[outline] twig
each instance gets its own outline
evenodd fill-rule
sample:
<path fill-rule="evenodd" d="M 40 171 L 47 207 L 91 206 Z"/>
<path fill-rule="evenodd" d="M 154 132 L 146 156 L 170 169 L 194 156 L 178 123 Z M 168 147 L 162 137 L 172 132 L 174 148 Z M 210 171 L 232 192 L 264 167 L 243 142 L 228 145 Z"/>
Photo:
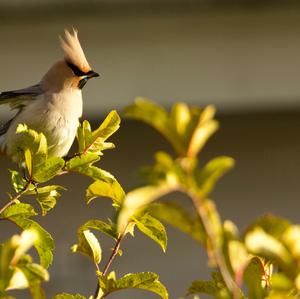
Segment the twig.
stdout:
<path fill-rule="evenodd" d="M 13 198 L 0 209 L 0 215 L 9 207 L 13 204 L 17 202 L 20 197 L 26 192 L 29 186 L 32 182 L 30 178 L 26 183 L 22 190 L 17 193 Z"/>
<path fill-rule="evenodd" d="M 197 195 L 190 191 L 185 189 L 186 190 L 182 190 L 189 195 L 192 200 L 195 207 L 202 221 L 207 235 L 211 244 L 214 257 L 217 264 L 223 277 L 225 283 L 227 287 L 232 294 L 234 299 L 240 299 L 240 290 L 232 278 L 227 266 L 223 255 L 219 248 L 218 244 L 216 244 L 216 237 L 211 226 L 211 222 L 207 216 L 207 212 L 204 207 L 202 203 L 203 200 L 197 196 Z"/>
<path fill-rule="evenodd" d="M 115 246 L 104 268 L 102 275 L 104 276 L 106 275 L 109 268 L 111 264 L 117 255 L 120 248 L 121 242 L 123 239 L 124 238 L 127 227 L 127 225 L 123 233 L 121 234 L 120 235 L 116 242 Z M 99 281 L 94 295 L 94 298 L 97 298 L 98 292 L 99 294 L 100 286 Z"/>

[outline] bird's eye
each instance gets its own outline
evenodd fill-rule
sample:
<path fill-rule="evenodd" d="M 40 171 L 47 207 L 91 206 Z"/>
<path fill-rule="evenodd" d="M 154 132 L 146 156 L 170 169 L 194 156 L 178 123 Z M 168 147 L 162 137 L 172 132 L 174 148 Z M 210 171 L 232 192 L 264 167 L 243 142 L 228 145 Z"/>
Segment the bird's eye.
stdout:
<path fill-rule="evenodd" d="M 79 77 L 86 76 L 86 73 L 82 71 L 75 65 L 69 62 L 67 62 L 67 64 L 71 69 L 73 71 L 74 75 Z"/>

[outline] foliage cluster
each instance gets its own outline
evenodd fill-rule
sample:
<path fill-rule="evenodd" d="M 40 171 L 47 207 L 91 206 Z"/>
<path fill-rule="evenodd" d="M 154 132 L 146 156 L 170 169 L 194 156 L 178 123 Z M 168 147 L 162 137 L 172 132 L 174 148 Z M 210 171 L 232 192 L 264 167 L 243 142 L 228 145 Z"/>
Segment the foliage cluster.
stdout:
<path fill-rule="evenodd" d="M 22 229 L 22 233 L 2 242 L 0 246 L 0 298 L 14 299 L 10 294 L 11 290 L 21 288 L 28 289 L 33 299 L 43 299 L 47 297 L 42 287 L 42 283 L 49 280 L 48 267 L 52 264 L 54 245 L 54 241 L 49 233 L 33 220 L 37 213 L 31 204 L 20 202 L 23 198 L 29 196 L 35 199 L 40 205 L 40 213 L 45 216 L 56 204 L 56 200 L 66 189 L 62 186 L 50 184 L 53 178 L 75 172 L 89 177 L 93 180 L 86 190 L 86 202 L 91 203 L 96 197 L 107 197 L 111 199 L 115 221 L 110 220 L 92 219 L 81 225 L 77 230 L 78 242 L 70 249 L 75 253 L 80 253 L 89 258 L 94 265 L 98 283 L 96 290 L 89 298 L 99 299 L 107 297 L 111 293 L 128 288 L 143 289 L 154 293 L 164 299 L 168 299 L 168 293 L 157 274 L 151 272 L 129 273 L 117 279 L 116 271 L 110 271 L 110 267 L 114 259 L 123 252 L 120 248 L 123 239 L 128 235 L 133 236 L 136 228 L 153 240 L 166 252 L 167 236 L 163 222 L 171 225 L 189 235 L 207 251 L 209 264 L 213 269 L 211 281 L 198 280 L 191 283 L 186 292 L 186 297 L 191 296 L 195 298 L 204 293 L 216 298 L 246 298 L 255 299 L 300 298 L 300 226 L 292 224 L 286 220 L 270 215 L 264 216 L 254 221 L 243 234 L 239 233 L 234 223 L 228 220 L 222 221 L 210 194 L 219 178 L 234 166 L 234 159 L 225 156 L 217 157 L 203 165 L 199 163 L 198 157 L 205 144 L 218 127 L 218 122 L 214 119 L 215 109 L 211 106 L 202 109 L 181 103 L 175 104 L 169 113 L 160 106 L 146 99 L 138 99 L 124 110 L 124 116 L 145 122 L 160 132 L 170 143 L 174 149 L 174 157 L 165 152 L 156 152 L 154 165 L 144 168 L 145 185 L 126 193 L 114 176 L 95 164 L 103 157 L 103 151 L 115 146 L 106 140 L 120 127 L 120 116 L 113 110 L 96 130 L 92 130 L 88 121 L 84 121 L 78 128 L 77 136 L 78 152 L 70 158 L 48 157 L 47 141 L 44 135 L 29 128 L 24 124 L 18 126 L 16 133 L 22 137 L 20 145 L 26 176 L 16 170 L 10 171 L 12 185 L 14 192 L 0 209 L 0 219 L 11 221 Z M 194 214 L 189 213 L 179 203 L 166 201 L 156 201 L 161 197 L 172 192 L 181 192 L 186 194 L 194 205 Z M 103 263 L 101 244 L 92 231 L 99 231 L 113 239 L 115 244 L 109 260 Z M 73 295 L 64 293 L 57 295 L 51 299 L 86 299 L 80 294 Z M 34 261 L 27 251 L 34 246 L 39 256 L 39 261 Z"/>

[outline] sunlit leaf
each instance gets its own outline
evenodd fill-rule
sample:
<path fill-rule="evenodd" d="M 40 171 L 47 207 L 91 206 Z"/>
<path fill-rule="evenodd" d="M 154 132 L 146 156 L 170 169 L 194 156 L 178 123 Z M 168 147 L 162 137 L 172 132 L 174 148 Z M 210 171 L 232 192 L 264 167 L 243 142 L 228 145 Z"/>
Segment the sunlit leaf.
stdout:
<path fill-rule="evenodd" d="M 198 281 L 193 281 L 191 285 L 188 290 L 188 295 L 194 294 L 198 294 L 202 293 L 211 295 L 215 295 L 218 291 L 219 289 L 214 281 L 208 281 L 196 280 Z"/>
<path fill-rule="evenodd" d="M 168 115 L 164 108 L 153 102 L 147 99 L 143 98 L 137 98 L 133 104 L 126 107 L 123 114 L 127 117 L 142 121 L 153 127 L 157 130 L 172 144 L 176 151 L 182 154 L 186 151 L 185 150 L 173 128 Z"/>
<path fill-rule="evenodd" d="M 19 203 L 17 204 L 12 205 L 5 209 L 1 215 L 4 218 L 9 218 L 17 216 L 28 217 L 26 218 L 31 217 L 37 215 L 37 214 L 34 209 L 30 204 Z"/>
<path fill-rule="evenodd" d="M 169 181 L 169 184 L 166 182 L 160 185 L 154 186 L 147 186 L 139 188 L 127 193 L 118 218 L 118 231 L 123 232 L 130 219 L 135 213 L 146 207 L 146 205 L 152 202 L 158 198 L 166 194 L 175 190 L 177 186 L 176 182 Z"/>
<path fill-rule="evenodd" d="M 274 273 L 270 278 L 271 285 L 274 290 L 288 291 L 293 289 L 294 287 L 293 281 L 292 281 L 283 273 Z"/>
<path fill-rule="evenodd" d="M 300 226 L 298 225 L 292 225 L 288 227 L 283 234 L 281 239 L 284 244 L 289 250 L 292 255 L 296 260 L 300 262 Z"/>
<path fill-rule="evenodd" d="M 207 294 L 219 299 L 228 299 L 232 297 L 232 295 L 231 295 L 226 287 L 224 280 L 222 276 L 219 272 L 213 272 L 212 274 L 211 272 L 212 280 L 197 280 L 193 282 L 192 283 L 188 290 L 187 294 L 189 295 L 196 294 Z M 238 298 L 244 299 L 244 296 L 240 293 Z"/>
<path fill-rule="evenodd" d="M 91 230 L 91 229 L 99 231 L 116 240 L 117 240 L 118 236 L 117 230 L 116 229 L 116 225 L 113 223 L 107 223 L 100 220 L 90 220 L 88 221 L 78 229 L 78 234 L 80 234 L 85 230 Z"/>
<path fill-rule="evenodd" d="M 23 190 L 27 182 L 19 172 L 14 170 L 9 170 L 9 171 L 11 175 L 11 182 L 15 191 L 17 193 Z"/>
<path fill-rule="evenodd" d="M 88 154 L 82 155 L 74 157 L 67 162 L 66 165 L 67 170 L 71 172 L 76 172 L 90 177 L 95 180 L 100 180 L 110 182 L 112 182 L 114 179 L 113 175 L 106 171 L 93 165 L 93 163 L 97 162 L 100 158 L 95 154 L 90 153 Z"/>
<path fill-rule="evenodd" d="M 48 272 L 39 265 L 33 264 L 30 257 L 25 254 L 35 242 L 38 236 L 34 230 L 24 230 L 21 235 L 15 235 L 0 246 L 0 293 L 6 290 L 25 288 L 29 287 L 31 290 L 31 286 L 37 282 L 48 280 L 49 277 Z M 32 294 L 34 299 L 43 299 L 43 296 L 36 297 L 37 290 Z"/>
<path fill-rule="evenodd" d="M 86 256 L 91 258 L 95 263 L 95 264 L 99 264 L 101 260 L 102 255 L 102 251 L 99 243 L 96 237 L 88 230 L 84 230 L 80 229 L 78 232 L 78 244 L 73 245 L 71 249 L 72 249 L 73 252 L 79 252 Z"/>
<path fill-rule="evenodd" d="M 47 159 L 42 163 L 35 165 L 34 164 L 33 173 L 33 181 L 38 182 L 42 183 L 48 181 L 56 176 L 62 169 L 65 163 L 63 159 L 59 157 L 52 157 Z"/>
<path fill-rule="evenodd" d="M 265 232 L 274 237 L 277 239 L 280 239 L 286 230 L 291 224 L 289 221 L 283 218 L 269 214 L 268 214 L 258 218 L 248 227 L 246 232 L 252 230 L 256 227 L 261 227 Z"/>
<path fill-rule="evenodd" d="M 16 268 L 15 270 L 14 268 L 13 274 L 6 289 L 6 291 L 20 289 L 24 289 L 29 287 L 29 283 L 28 280 L 25 275 L 20 269 Z M 0 298 L 2 298 L 1 296 Z M 42 297 L 41 299 L 43 299 Z"/>
<path fill-rule="evenodd" d="M 4 243 L 0 244 L 0 261 L 1 259 L 0 268 L 0 294 L 6 290 L 9 285 L 9 284 L 14 273 L 14 269 L 11 266 L 11 262 L 14 256 L 18 246 L 18 241 L 15 236 L 11 238 L 11 239 Z"/>
<path fill-rule="evenodd" d="M 41 283 L 44 281 L 48 281 L 49 279 L 49 275 L 47 271 L 41 266 L 37 264 L 30 263 L 28 264 L 22 264 L 17 267 L 22 271 L 22 272 L 27 280 L 29 289 L 31 293 L 33 299 L 45 299 L 46 297 L 44 290 L 41 287 Z"/>
<path fill-rule="evenodd" d="M 112 110 L 108 115 L 100 126 L 96 130 L 92 131 L 89 123 L 85 120 L 82 125 L 78 127 L 77 136 L 78 143 L 79 147 L 79 152 L 85 154 L 89 153 L 93 153 L 97 155 L 102 155 L 102 151 L 107 149 L 114 148 L 113 143 L 105 142 L 114 132 L 118 130 L 120 122 L 120 118 L 116 111 Z"/>
<path fill-rule="evenodd" d="M 102 251 L 99 243 L 97 239 L 94 235 L 94 234 L 89 231 L 90 230 L 86 230 L 82 232 L 92 252 L 92 255 L 95 263 L 98 264 L 100 263 L 102 256 Z"/>
<path fill-rule="evenodd" d="M 97 180 L 89 186 L 86 191 L 86 195 L 87 203 L 90 203 L 94 198 L 99 197 L 106 197 L 111 198 L 116 206 L 119 207 L 122 203 L 124 199 L 125 195 L 125 193 L 123 189 L 119 183 L 115 180 L 108 181 L 110 182 Z"/>
<path fill-rule="evenodd" d="M 159 281 L 159 277 L 157 274 L 150 272 L 140 272 L 142 273 L 131 274 L 127 274 L 121 278 L 116 280 L 115 277 L 111 277 L 99 276 L 99 280 L 101 296 L 97 298 L 102 298 L 113 292 L 128 288 L 141 289 L 149 291 L 155 293 L 164 299 L 168 299 L 168 294 L 166 289 L 163 284 Z"/>
<path fill-rule="evenodd" d="M 38 253 L 40 258 L 40 262 L 43 267 L 46 268 L 52 263 L 53 258 L 54 242 L 50 234 L 45 230 L 36 222 L 32 220 L 27 218 L 35 215 L 33 208 L 29 205 L 22 204 L 18 204 L 9 207 L 3 212 L 2 217 L 9 220 L 13 222 L 17 225 L 24 230 L 31 230 L 35 232 L 37 236 L 37 238 L 34 243 L 34 247 L 35 247 Z"/>
<path fill-rule="evenodd" d="M 47 140 L 43 133 L 39 133 L 29 128 L 24 124 L 19 124 L 16 130 L 16 133 L 18 136 L 17 140 L 19 149 L 22 149 L 25 155 L 25 160 L 26 164 L 29 174 L 32 174 L 34 171 L 33 167 L 38 167 L 38 165 L 44 162 L 47 158 L 48 151 L 47 150 Z M 19 157 L 21 161 L 23 157 Z"/>
<path fill-rule="evenodd" d="M 87 298 L 83 296 L 78 294 L 74 295 L 69 294 L 65 293 L 61 293 L 63 294 L 59 294 L 53 297 L 52 299 L 85 299 Z"/>
<path fill-rule="evenodd" d="M 134 217 L 133 216 L 133 221 L 135 222 L 138 229 L 150 238 L 160 245 L 164 252 L 166 251 L 167 241 L 167 236 L 165 228 L 160 221 L 153 217 L 148 214 L 143 214 L 145 215 Z"/>
<path fill-rule="evenodd" d="M 150 205 L 147 209 L 150 214 L 164 222 L 173 226 L 183 232 L 189 235 L 194 239 L 202 244 L 206 244 L 206 234 L 204 229 L 202 223 L 197 215 L 192 215 L 177 203 L 173 202 L 161 202 L 159 203 L 154 203 Z"/>
<path fill-rule="evenodd" d="M 115 110 L 112 110 L 108 115 L 100 126 L 99 128 L 92 132 L 93 139 L 94 138 L 101 138 L 104 140 L 108 139 L 111 135 L 119 129 L 120 125 L 120 118 L 118 114 Z"/>
<path fill-rule="evenodd" d="M 252 258 L 244 272 L 244 280 L 247 286 L 248 290 L 248 294 L 250 298 L 260 299 L 264 298 L 265 292 L 264 288 L 262 286 L 262 281 L 264 273 L 264 270 L 261 261 L 258 257 L 253 257 L 255 258 Z"/>
<path fill-rule="evenodd" d="M 203 168 L 196 172 L 196 180 L 199 188 L 203 197 L 207 196 L 212 190 L 214 186 L 218 179 L 228 171 L 234 166 L 234 161 L 232 158 L 223 156 L 225 157 L 218 157 L 208 162 Z"/>
<path fill-rule="evenodd" d="M 187 152 L 187 156 L 191 157 L 195 157 L 200 151 L 206 143 L 209 138 L 218 128 L 218 122 L 213 119 L 215 112 L 215 108 L 212 106 L 207 106 L 203 111 L 200 116 L 198 122 L 193 131 L 189 144 Z"/>
<path fill-rule="evenodd" d="M 245 237 L 245 244 L 248 250 L 254 254 L 264 257 L 269 260 L 273 260 L 292 277 L 296 276 L 297 270 L 295 267 L 295 262 L 291 254 L 285 247 L 282 243 L 258 227 L 253 230 L 247 233 Z"/>
<path fill-rule="evenodd" d="M 178 135 L 183 136 L 188 133 L 187 130 L 189 124 L 191 120 L 191 115 L 190 110 L 187 104 L 183 103 L 177 103 L 173 105 L 170 115 L 173 124 L 175 129 L 178 134 Z"/>
<path fill-rule="evenodd" d="M 238 273 L 243 272 L 245 268 L 248 264 L 251 258 L 247 250 L 242 242 L 235 240 L 230 240 L 228 244 L 228 253 L 231 266 L 234 272 L 234 273 Z"/>
<path fill-rule="evenodd" d="M 41 187 L 37 188 L 34 192 L 36 193 L 36 199 L 40 205 L 42 210 L 42 215 L 45 216 L 49 210 L 51 210 L 56 205 L 56 201 L 59 196 L 60 198 L 60 193 L 57 191 L 66 189 L 61 186 L 57 185 L 48 185 L 50 186 Z"/>

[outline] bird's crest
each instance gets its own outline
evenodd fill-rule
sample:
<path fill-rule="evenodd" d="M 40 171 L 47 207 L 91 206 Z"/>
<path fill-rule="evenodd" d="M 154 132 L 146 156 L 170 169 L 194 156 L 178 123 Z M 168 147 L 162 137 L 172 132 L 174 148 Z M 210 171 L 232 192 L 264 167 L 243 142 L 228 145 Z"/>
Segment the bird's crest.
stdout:
<path fill-rule="evenodd" d="M 78 38 L 78 31 L 73 28 L 72 32 L 65 30 L 65 38 L 59 37 L 60 38 L 61 46 L 64 52 L 65 56 L 65 60 L 69 63 L 71 63 L 76 66 L 83 72 L 87 72 L 92 69 L 91 68 L 86 58 Z"/>

